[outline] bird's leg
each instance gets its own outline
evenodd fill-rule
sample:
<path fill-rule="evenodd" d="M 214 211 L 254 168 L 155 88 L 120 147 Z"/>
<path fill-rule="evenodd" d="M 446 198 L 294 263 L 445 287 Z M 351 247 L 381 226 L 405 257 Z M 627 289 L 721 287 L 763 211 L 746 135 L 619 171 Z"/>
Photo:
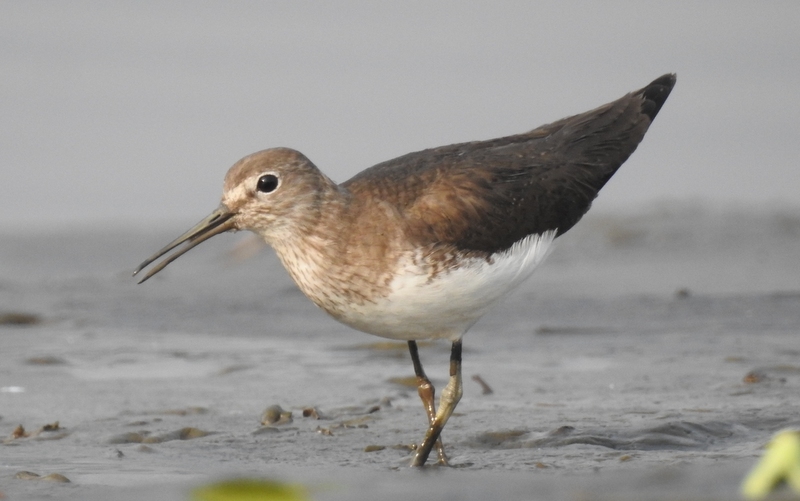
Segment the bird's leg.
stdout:
<path fill-rule="evenodd" d="M 412 466 L 422 466 L 426 461 L 434 445 L 439 442 L 441 432 L 449 418 L 452 414 L 462 395 L 461 360 L 461 355 L 462 345 L 460 340 L 453 342 L 452 346 L 450 362 L 450 378 L 448 383 L 442 393 L 437 413 L 427 432 L 422 444 L 417 448 L 415 456 L 412 462 Z"/>
<path fill-rule="evenodd" d="M 429 425 L 433 424 L 436 413 L 434 401 L 434 397 L 435 391 L 434 387 L 426 375 L 423 368 L 419 357 L 417 345 L 415 341 L 408 341 L 409 350 L 412 360 L 417 381 L 418 393 L 423 403 L 429 421 Z M 437 437 L 436 444 L 438 455 L 440 465 L 448 465 L 448 462 L 441 439 Z"/>

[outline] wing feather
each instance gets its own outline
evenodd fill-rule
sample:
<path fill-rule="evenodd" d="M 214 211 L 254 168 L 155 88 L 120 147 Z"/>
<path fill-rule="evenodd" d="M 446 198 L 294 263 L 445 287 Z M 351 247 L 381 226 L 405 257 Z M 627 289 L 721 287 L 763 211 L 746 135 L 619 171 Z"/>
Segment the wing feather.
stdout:
<path fill-rule="evenodd" d="M 599 191 L 637 147 L 675 83 L 675 75 L 665 75 L 644 88 L 593 110 L 545 125 L 527 133 L 490 140 L 450 145 L 408 154 L 371 167 L 342 185 L 352 192 L 361 192 L 364 197 L 391 202 L 407 222 L 407 236 L 418 244 L 452 246 L 461 251 L 491 254 L 507 249 L 526 236 L 556 230 L 558 235 L 565 233 L 585 214 Z"/>

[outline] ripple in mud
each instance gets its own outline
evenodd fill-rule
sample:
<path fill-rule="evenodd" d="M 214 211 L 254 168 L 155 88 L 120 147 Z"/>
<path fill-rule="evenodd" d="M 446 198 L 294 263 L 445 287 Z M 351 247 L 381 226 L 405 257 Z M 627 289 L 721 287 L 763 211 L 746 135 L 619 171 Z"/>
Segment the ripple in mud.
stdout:
<path fill-rule="evenodd" d="M 138 443 L 153 444 L 176 440 L 190 440 L 207 436 L 214 433 L 191 427 L 184 427 L 184 428 L 159 435 L 151 435 L 149 431 L 133 432 L 129 432 L 113 436 L 107 439 L 105 443 L 113 445 L 119 444 Z"/>
<path fill-rule="evenodd" d="M 628 431 L 590 430 L 578 430 L 570 426 L 564 426 L 538 437 L 532 436 L 531 432 L 523 430 L 515 430 L 482 433 L 464 444 L 478 448 L 507 449 L 527 448 L 560 447 L 576 444 L 594 445 L 617 450 L 699 449 L 706 449 L 715 443 L 739 433 L 740 426 L 729 423 L 714 421 L 701 424 L 687 421 L 675 421 L 654 427 Z"/>

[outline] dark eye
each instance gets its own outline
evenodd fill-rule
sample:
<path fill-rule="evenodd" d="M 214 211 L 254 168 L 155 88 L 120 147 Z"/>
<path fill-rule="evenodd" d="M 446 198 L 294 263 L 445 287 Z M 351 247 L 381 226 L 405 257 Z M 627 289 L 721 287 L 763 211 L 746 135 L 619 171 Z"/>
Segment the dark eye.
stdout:
<path fill-rule="evenodd" d="M 259 178 L 257 185 L 257 191 L 265 193 L 269 193 L 275 190 L 278 186 L 279 182 L 278 177 L 272 174 L 265 174 Z"/>

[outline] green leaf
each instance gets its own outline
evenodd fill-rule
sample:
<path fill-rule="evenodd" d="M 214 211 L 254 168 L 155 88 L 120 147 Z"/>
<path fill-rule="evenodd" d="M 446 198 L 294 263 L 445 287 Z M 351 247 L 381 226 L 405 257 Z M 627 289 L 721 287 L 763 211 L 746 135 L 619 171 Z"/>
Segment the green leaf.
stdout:
<path fill-rule="evenodd" d="M 741 488 L 742 495 L 749 499 L 760 499 L 765 497 L 780 485 L 785 482 L 796 494 L 800 494 L 800 431 L 794 430 L 784 430 L 775 435 L 767 446 L 765 454 L 745 479 Z"/>
<path fill-rule="evenodd" d="M 211 484 L 192 490 L 192 499 L 196 501 L 309 501 L 307 490 L 302 485 L 285 483 L 269 480 L 247 479 L 235 479 Z"/>

